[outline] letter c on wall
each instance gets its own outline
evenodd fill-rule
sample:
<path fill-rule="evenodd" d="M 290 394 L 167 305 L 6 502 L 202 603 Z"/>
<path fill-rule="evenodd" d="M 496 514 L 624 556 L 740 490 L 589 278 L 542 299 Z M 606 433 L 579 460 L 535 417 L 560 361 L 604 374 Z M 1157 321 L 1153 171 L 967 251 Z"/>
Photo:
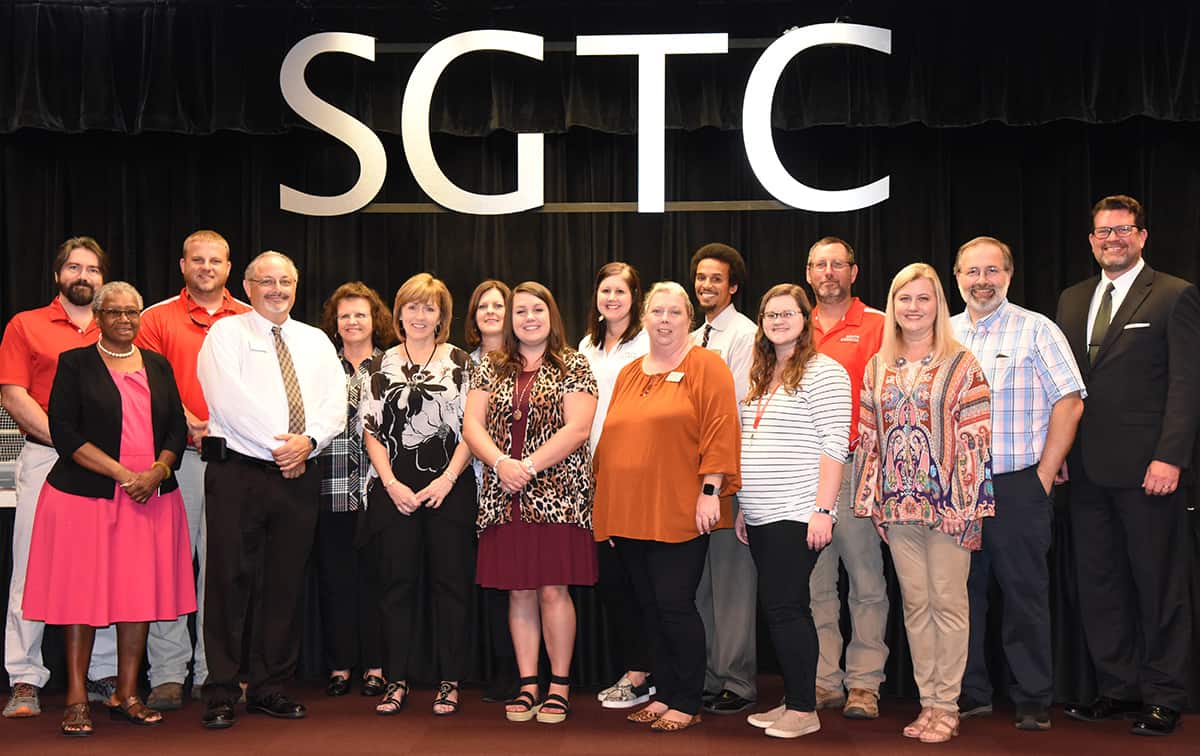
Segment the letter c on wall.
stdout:
<path fill-rule="evenodd" d="M 817 45 L 836 44 L 859 46 L 891 54 L 891 31 L 883 28 L 843 23 L 827 23 L 807 26 L 786 33 L 766 49 L 752 70 L 746 89 L 743 110 L 743 136 L 747 157 L 756 176 L 769 193 L 782 202 L 798 209 L 826 212 L 837 212 L 861 209 L 886 200 L 890 192 L 890 178 L 886 176 L 868 185 L 844 190 L 821 190 L 807 186 L 790 175 L 779 160 L 771 127 L 771 113 L 775 88 L 786 65 L 800 52 Z"/>

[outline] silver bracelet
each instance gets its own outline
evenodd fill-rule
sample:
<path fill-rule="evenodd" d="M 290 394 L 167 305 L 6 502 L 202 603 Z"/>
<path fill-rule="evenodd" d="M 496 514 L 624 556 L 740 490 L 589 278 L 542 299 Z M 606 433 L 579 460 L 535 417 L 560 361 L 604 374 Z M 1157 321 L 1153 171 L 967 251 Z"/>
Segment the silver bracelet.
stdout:
<path fill-rule="evenodd" d="M 520 461 L 521 463 L 530 475 L 532 477 L 536 477 L 537 471 L 531 459 L 527 457 Z"/>
<path fill-rule="evenodd" d="M 452 485 L 456 483 L 458 476 L 451 473 L 448 467 L 442 474 Z"/>
<path fill-rule="evenodd" d="M 497 458 L 491 466 L 494 473 L 498 476 L 498 465 L 503 461 L 507 459 L 512 459 L 511 455 L 506 454 L 502 454 Z"/>

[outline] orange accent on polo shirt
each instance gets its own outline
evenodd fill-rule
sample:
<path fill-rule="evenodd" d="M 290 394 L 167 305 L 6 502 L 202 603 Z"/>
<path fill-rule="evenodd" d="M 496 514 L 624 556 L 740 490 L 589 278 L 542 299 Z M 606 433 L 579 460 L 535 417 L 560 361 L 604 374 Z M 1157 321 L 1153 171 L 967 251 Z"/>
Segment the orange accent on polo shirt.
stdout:
<path fill-rule="evenodd" d="M 0 385 L 14 385 L 24 387 L 43 410 L 48 410 L 49 397 L 57 369 L 59 355 L 66 350 L 94 344 L 99 340 L 99 330 L 94 318 L 83 330 L 71 321 L 59 298 L 55 298 L 48 306 L 17 313 L 7 325 L 0 346 Z"/>
<path fill-rule="evenodd" d="M 852 410 L 850 432 L 850 450 L 856 449 L 858 439 L 858 431 L 860 395 L 866 366 L 871 357 L 877 353 L 881 345 L 885 313 L 868 307 L 855 296 L 848 310 L 842 319 L 828 333 L 822 330 L 818 317 L 819 305 L 812 312 L 814 341 L 817 351 L 838 361 L 848 372 L 851 382 Z"/>
<path fill-rule="evenodd" d="M 185 286 L 178 296 L 169 298 L 146 309 L 142 316 L 140 329 L 135 342 L 138 346 L 163 354 L 172 366 L 182 403 L 187 410 L 201 420 L 207 420 L 209 415 L 206 401 L 196 373 L 197 357 L 208 331 L 212 324 L 225 317 L 246 312 L 252 309 L 249 305 L 234 298 L 224 289 L 221 306 L 212 314 L 193 300 Z"/>

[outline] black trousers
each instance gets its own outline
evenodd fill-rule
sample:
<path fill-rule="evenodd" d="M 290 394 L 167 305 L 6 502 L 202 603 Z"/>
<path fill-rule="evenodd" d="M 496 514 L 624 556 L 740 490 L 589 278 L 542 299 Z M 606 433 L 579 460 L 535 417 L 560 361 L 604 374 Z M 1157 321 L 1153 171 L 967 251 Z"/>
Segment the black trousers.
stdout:
<path fill-rule="evenodd" d="M 810 577 L 820 552 L 811 550 L 807 543 L 807 523 L 792 521 L 779 521 L 759 526 L 747 526 L 749 545 L 758 576 L 758 598 L 764 612 L 784 680 L 785 704 L 788 709 L 804 712 L 816 711 L 815 684 L 819 643 L 810 607 Z"/>
<path fill-rule="evenodd" d="M 968 584 L 970 621 L 968 658 L 962 685 L 963 693 L 976 701 L 991 702 L 993 689 L 986 662 L 986 636 L 990 579 L 995 577 L 1003 597 L 1003 613 L 1000 619 L 1002 647 L 1015 683 L 1008 692 L 1015 704 L 1034 704 L 1048 707 L 1052 703 L 1053 683 L 1048 557 L 1052 537 L 1053 497 L 1045 492 L 1034 465 L 1022 470 L 994 475 L 996 510 L 994 517 L 984 519 L 982 549 L 972 553 Z"/>
<path fill-rule="evenodd" d="M 470 656 L 467 646 L 469 612 L 472 599 L 476 550 L 472 525 L 446 516 L 443 512 L 422 507 L 409 516 L 398 518 L 388 527 L 374 534 L 364 548 L 366 580 L 378 594 L 385 677 L 390 681 L 407 680 L 410 656 L 414 649 L 414 627 L 416 623 L 418 579 L 423 575 L 428 576 L 433 616 L 434 649 L 441 680 L 464 681 L 470 669 Z"/>
<path fill-rule="evenodd" d="M 656 698 L 671 708 L 692 715 L 699 713 L 703 691 L 706 662 L 704 626 L 694 601 L 707 554 L 709 537 L 705 535 L 680 543 L 667 543 L 620 538 L 614 538 L 616 549 L 629 575 L 641 606 L 647 636 L 655 636 L 653 673 L 657 690 Z"/>
<path fill-rule="evenodd" d="M 250 698 L 282 691 L 285 682 L 294 676 L 301 642 L 299 610 L 306 565 L 312 546 L 317 517 L 320 473 L 317 460 L 309 459 L 304 475 L 290 480 L 265 466 L 239 461 L 209 462 L 205 473 L 206 519 L 208 538 L 204 634 L 209 673 L 204 693 L 207 703 L 235 703 L 240 694 L 239 677 L 244 670 Z"/>
<path fill-rule="evenodd" d="M 598 581 L 596 587 L 604 608 L 609 636 L 613 641 L 611 645 L 615 650 L 618 664 L 625 670 L 648 671 L 652 669 L 653 643 L 649 640 L 636 592 L 627 570 L 615 547 L 606 540 L 597 543 Z"/>
<path fill-rule="evenodd" d="M 1191 561 L 1188 540 L 1190 536 L 1186 514 L 1187 490 L 1180 489 L 1168 496 L 1147 496 L 1141 488 L 1105 488 L 1088 480 L 1082 464 L 1071 465 L 1070 513 L 1079 584 L 1079 601 L 1086 639 L 1095 668 L 1100 695 L 1183 710 L 1187 702 L 1185 677 L 1191 652 L 1191 624 L 1188 580 Z"/>
<path fill-rule="evenodd" d="M 322 633 L 322 657 L 324 666 L 329 670 L 381 667 L 379 601 L 362 577 L 362 554 L 354 545 L 360 512 L 336 512 L 321 510 L 318 515 L 315 548 L 319 609 Z"/>

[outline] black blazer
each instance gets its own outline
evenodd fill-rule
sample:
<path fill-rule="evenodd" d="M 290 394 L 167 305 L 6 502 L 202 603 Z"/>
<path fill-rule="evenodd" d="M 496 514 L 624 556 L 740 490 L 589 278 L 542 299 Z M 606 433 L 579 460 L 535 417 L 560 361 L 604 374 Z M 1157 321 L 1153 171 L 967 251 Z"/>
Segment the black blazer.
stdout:
<path fill-rule="evenodd" d="M 73 460 L 73 453 L 89 441 L 114 459 L 119 459 L 122 430 L 122 410 L 121 395 L 97 349 L 93 345 L 69 350 L 61 354 L 49 401 L 48 421 L 53 443 L 60 456 L 48 475 L 47 482 L 65 493 L 94 498 L 115 498 L 117 482 L 110 478 L 84 468 Z M 142 355 L 151 395 L 151 416 L 156 456 L 166 449 L 176 453 L 175 469 L 178 469 L 187 438 L 187 426 L 172 369 L 166 359 L 158 353 L 143 349 Z M 179 487 L 173 474 L 162 482 L 159 492 L 166 493 Z"/>
<path fill-rule="evenodd" d="M 1193 449 L 1200 417 L 1200 296 L 1195 285 L 1145 266 L 1136 278 L 1113 318 L 1093 365 L 1088 361 L 1087 332 L 1088 310 L 1100 276 L 1095 276 L 1065 290 L 1060 297 L 1056 320 L 1068 339 L 1087 389 L 1084 410 L 1069 465 L 1082 464 L 1089 479 L 1104 487 L 1140 488 L 1151 459 L 1169 463 L 1186 470 L 1184 480 L 1190 480 Z"/>

